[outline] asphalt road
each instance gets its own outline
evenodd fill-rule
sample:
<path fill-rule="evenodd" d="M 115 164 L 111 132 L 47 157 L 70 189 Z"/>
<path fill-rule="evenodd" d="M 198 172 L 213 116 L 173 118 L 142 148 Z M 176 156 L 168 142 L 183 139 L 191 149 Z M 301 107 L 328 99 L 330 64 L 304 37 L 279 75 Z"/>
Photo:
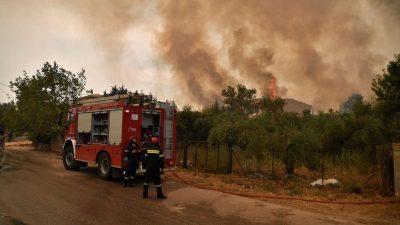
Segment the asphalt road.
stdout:
<path fill-rule="evenodd" d="M 154 186 L 150 186 L 150 199 L 142 199 L 141 194 L 142 189 L 141 180 L 137 181 L 136 186 L 131 188 L 123 188 L 119 180 L 105 181 L 98 178 L 96 167 L 91 167 L 77 171 L 67 171 L 63 168 L 61 159 L 57 154 L 22 150 L 8 149 L 2 163 L 3 167 L 0 171 L 0 225 L 28 224 L 35 225 L 49 224 L 66 225 L 93 224 L 99 225 L 104 224 L 175 224 L 298 224 L 357 224 L 356 222 L 335 218 L 335 216 L 305 211 L 259 200 L 229 195 L 213 191 L 196 189 L 168 179 L 163 181 L 164 189 L 168 196 L 167 200 L 156 200 Z"/>

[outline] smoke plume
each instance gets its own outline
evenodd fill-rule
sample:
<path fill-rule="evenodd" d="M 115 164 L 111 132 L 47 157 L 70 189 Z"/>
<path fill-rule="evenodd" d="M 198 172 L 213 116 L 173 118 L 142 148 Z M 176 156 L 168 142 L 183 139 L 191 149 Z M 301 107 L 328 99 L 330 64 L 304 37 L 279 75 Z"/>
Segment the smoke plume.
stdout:
<path fill-rule="evenodd" d="M 341 1 L 307 0 L 286 1 L 278 0 L 253 0 L 247 1 L 235 0 L 205 1 L 184 0 L 180 1 L 167 0 L 151 4 L 139 1 L 103 1 L 94 6 L 84 1 L 78 8 L 84 8 L 83 16 L 98 43 L 104 47 L 112 59 L 119 60 L 123 46 L 121 39 L 124 32 L 139 19 L 149 19 L 149 12 L 155 13 L 160 19 L 160 31 L 155 33 L 154 49 L 165 64 L 170 65 L 172 76 L 180 90 L 185 94 L 186 103 L 202 105 L 208 104 L 220 95 L 222 89 L 229 85 L 234 85 L 239 82 L 251 88 L 257 88 L 258 93 L 268 93 L 268 86 L 273 80 L 278 85 L 277 94 L 284 95 L 312 104 L 317 110 L 335 107 L 353 93 L 369 94 L 371 80 L 384 67 L 387 60 L 400 51 L 400 3 L 396 1 Z"/>
<path fill-rule="evenodd" d="M 203 104 L 208 104 L 220 96 L 221 91 L 225 86 L 233 83 L 234 79 L 228 75 L 228 72 L 220 65 L 216 51 L 208 42 L 206 21 L 205 20 L 201 1 L 197 2 L 193 1 L 172 1 L 162 1 L 160 7 L 160 14 L 165 19 L 162 32 L 158 34 L 158 46 L 161 56 L 168 64 L 172 65 L 172 72 L 178 84 L 178 88 L 182 88 L 189 96 L 192 102 Z"/>

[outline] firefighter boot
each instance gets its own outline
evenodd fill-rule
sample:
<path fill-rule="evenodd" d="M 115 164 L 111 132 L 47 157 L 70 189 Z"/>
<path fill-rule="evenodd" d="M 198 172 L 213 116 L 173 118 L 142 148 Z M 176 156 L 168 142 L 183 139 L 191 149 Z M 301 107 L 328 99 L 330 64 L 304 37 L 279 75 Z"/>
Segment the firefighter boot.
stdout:
<path fill-rule="evenodd" d="M 143 198 L 148 198 L 148 186 L 149 188 L 148 184 L 144 184 L 143 193 Z"/>
<path fill-rule="evenodd" d="M 123 171 L 123 176 L 124 174 L 123 181 L 123 186 L 126 187 L 128 186 L 129 179 L 126 174 L 126 171 Z"/>
<path fill-rule="evenodd" d="M 160 186 L 158 187 L 157 188 L 157 198 L 160 199 L 165 199 L 168 197 L 164 195 L 162 191 L 162 187 Z"/>

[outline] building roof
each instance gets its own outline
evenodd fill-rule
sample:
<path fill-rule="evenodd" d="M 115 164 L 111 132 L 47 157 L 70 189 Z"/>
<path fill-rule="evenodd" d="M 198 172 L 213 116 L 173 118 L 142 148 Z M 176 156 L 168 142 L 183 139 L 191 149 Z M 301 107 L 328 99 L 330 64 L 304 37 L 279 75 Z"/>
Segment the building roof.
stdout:
<path fill-rule="evenodd" d="M 312 112 L 312 105 L 307 104 L 303 102 L 290 98 L 285 98 L 285 103 L 286 103 L 283 109 L 285 110 L 283 111 L 290 112 L 300 113 L 302 114 L 303 112 L 308 110 L 308 111 Z"/>
<path fill-rule="evenodd" d="M 307 104 L 303 102 L 290 98 L 283 98 L 283 99 L 285 102 L 283 109 L 286 112 L 292 112 L 300 114 L 303 114 L 304 111 L 310 111 L 312 114 L 312 105 Z M 260 106 L 262 102 L 262 98 L 258 98 L 254 99 L 252 104 Z"/>

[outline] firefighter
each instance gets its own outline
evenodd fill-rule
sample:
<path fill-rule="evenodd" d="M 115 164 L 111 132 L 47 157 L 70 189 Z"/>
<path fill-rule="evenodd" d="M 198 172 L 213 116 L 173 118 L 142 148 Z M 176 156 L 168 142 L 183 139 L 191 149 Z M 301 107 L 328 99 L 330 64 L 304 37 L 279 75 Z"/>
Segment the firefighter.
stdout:
<path fill-rule="evenodd" d="M 152 179 L 157 189 L 157 198 L 160 199 L 164 199 L 168 197 L 163 194 L 162 189 L 161 182 L 160 173 L 163 173 L 164 165 L 164 155 L 162 150 L 158 143 L 158 138 L 156 137 L 152 137 L 151 140 L 152 144 L 148 147 L 145 153 L 146 167 L 145 179 L 144 184 L 143 194 L 143 198 L 148 198 L 148 193 L 149 183 Z"/>
<path fill-rule="evenodd" d="M 124 152 L 125 153 L 124 158 L 124 167 L 125 167 L 123 171 L 124 179 L 123 181 L 124 187 L 131 186 L 133 186 L 134 180 L 136 175 L 136 171 L 138 167 L 140 152 L 139 146 L 136 142 L 136 138 L 132 136 Z"/>

